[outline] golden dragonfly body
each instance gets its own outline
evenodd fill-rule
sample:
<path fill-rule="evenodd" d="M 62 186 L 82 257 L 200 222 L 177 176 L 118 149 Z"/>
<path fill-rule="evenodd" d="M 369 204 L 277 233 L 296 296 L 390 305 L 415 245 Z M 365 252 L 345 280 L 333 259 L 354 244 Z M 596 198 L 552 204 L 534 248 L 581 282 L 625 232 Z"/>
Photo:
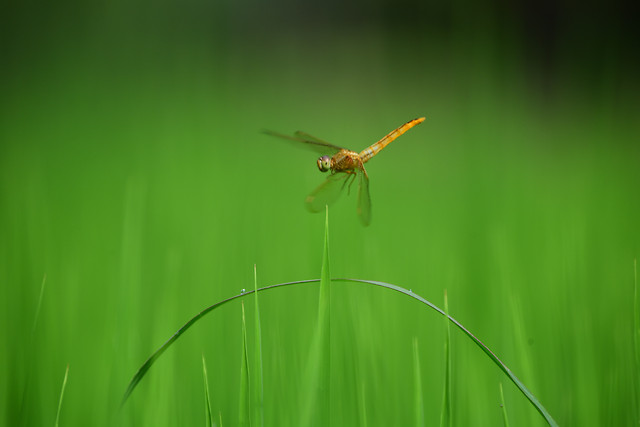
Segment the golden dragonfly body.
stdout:
<path fill-rule="evenodd" d="M 337 199 L 343 188 L 352 183 L 358 175 L 359 179 L 357 214 L 365 226 L 371 222 L 371 204 L 369 190 L 369 177 L 363 164 L 368 161 L 394 140 L 413 127 L 423 122 L 425 117 L 413 119 L 392 131 L 377 142 L 366 148 L 359 153 L 354 151 L 339 147 L 300 131 L 296 132 L 294 137 L 265 130 L 267 134 L 306 144 L 306 146 L 324 155 L 317 160 L 318 169 L 323 172 L 332 172 L 323 183 L 307 196 L 305 202 L 308 209 L 313 212 L 319 212 Z"/>

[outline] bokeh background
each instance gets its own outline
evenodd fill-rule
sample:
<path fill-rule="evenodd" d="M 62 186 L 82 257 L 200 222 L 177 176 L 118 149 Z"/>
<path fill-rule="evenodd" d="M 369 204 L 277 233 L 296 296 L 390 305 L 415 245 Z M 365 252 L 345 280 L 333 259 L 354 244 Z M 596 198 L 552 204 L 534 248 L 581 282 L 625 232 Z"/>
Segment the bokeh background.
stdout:
<path fill-rule="evenodd" d="M 344 147 L 360 150 L 411 118 L 425 116 L 428 120 L 401 137 L 368 164 L 373 208 L 372 226 L 363 228 L 355 215 L 355 197 L 344 195 L 330 210 L 331 275 L 386 281 L 408 288 L 441 306 L 447 289 L 451 314 L 489 345 L 540 400 L 561 425 L 630 425 L 638 422 L 638 374 L 634 344 L 634 261 L 640 253 L 640 114 L 637 6 L 621 2 L 519 1 L 389 2 L 204 1 L 6 2 L 2 5 L 0 86 L 0 425 L 54 425 L 65 367 L 70 369 L 60 416 L 60 425 L 197 425 L 205 421 L 201 356 L 207 357 L 212 406 L 225 425 L 237 425 L 241 353 L 241 306 L 236 302 L 208 315 L 162 356 L 120 412 L 119 403 L 129 380 L 141 363 L 185 321 L 206 306 L 253 286 L 253 267 L 256 263 L 259 286 L 320 276 L 325 216 L 306 213 L 303 198 L 322 181 L 313 154 L 259 133 L 262 128 L 289 133 L 300 129 Z M 336 283 L 332 291 L 332 419 L 334 425 L 410 425 L 414 423 L 412 340 L 419 341 L 426 424 L 439 423 L 444 379 L 444 322 L 436 313 L 389 291 Z M 318 286 L 310 285 L 264 292 L 261 299 L 266 425 L 296 425 L 301 380 L 316 319 Z M 452 331 L 454 425 L 499 425 L 499 383 L 503 383 L 511 425 L 543 425 L 542 418 L 497 368 L 464 335 Z M 245 301 L 248 317 L 253 316 L 252 301 Z"/>

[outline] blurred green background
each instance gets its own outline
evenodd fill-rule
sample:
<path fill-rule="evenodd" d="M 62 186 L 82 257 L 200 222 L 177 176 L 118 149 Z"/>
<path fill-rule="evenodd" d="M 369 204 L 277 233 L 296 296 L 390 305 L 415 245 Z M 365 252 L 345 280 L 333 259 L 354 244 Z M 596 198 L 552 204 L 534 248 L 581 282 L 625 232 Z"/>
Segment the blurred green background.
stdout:
<path fill-rule="evenodd" d="M 9 2 L 3 4 L 0 133 L 0 425 L 53 425 L 66 364 L 70 373 L 60 416 L 60 425 L 201 425 L 204 421 L 201 354 L 207 358 L 212 406 L 225 425 L 237 425 L 241 353 L 240 303 L 234 302 L 203 319 L 158 361 L 121 411 L 117 410 L 126 385 L 142 362 L 191 316 L 207 306 L 253 285 L 253 264 L 257 265 L 259 286 L 320 276 L 325 216 L 306 213 L 303 198 L 324 179 L 315 166 L 316 155 L 259 133 L 262 128 L 288 133 L 301 130 L 358 152 L 410 118 L 428 117 L 368 163 L 373 210 L 372 226 L 364 229 L 357 220 L 354 195 L 342 197 L 330 210 L 331 275 L 386 281 L 408 288 L 441 306 L 447 289 L 451 314 L 483 340 L 533 392 L 561 425 L 630 425 L 638 422 L 638 374 L 634 350 L 634 260 L 639 254 L 640 113 L 637 9 L 624 3 L 609 3 L 606 8 L 569 2 L 340 2 L 251 1 Z M 332 289 L 332 421 L 338 425 L 412 425 L 414 421 L 412 339 L 419 339 L 426 425 L 439 423 L 444 373 L 444 322 L 435 312 L 386 290 L 338 283 Z M 266 425 L 296 425 L 302 375 L 316 318 L 318 286 L 310 285 L 275 290 L 261 295 Z M 452 339 L 454 425 L 500 425 L 499 382 L 503 383 L 511 425 L 542 425 L 543 419 L 510 382 L 469 340 L 454 329 Z M 253 317 L 251 299 L 244 304 Z"/>

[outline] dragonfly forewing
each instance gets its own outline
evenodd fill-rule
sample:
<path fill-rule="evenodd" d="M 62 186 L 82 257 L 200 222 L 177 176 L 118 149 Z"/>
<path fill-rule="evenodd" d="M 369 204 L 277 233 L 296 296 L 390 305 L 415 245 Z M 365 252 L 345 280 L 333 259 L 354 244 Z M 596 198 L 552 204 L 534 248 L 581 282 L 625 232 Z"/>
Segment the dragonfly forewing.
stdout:
<path fill-rule="evenodd" d="M 336 173 L 328 176 L 326 180 L 307 196 L 305 203 L 308 210 L 312 212 L 320 212 L 325 210 L 325 205 L 330 205 L 337 200 L 350 175 L 346 173 Z"/>
<path fill-rule="evenodd" d="M 278 137 L 286 140 L 295 142 L 296 146 L 310 149 L 322 155 L 332 155 L 341 150 L 342 148 L 319 139 L 300 131 L 296 132 L 295 136 L 291 136 L 268 130 L 263 130 L 263 133 L 272 136 Z"/>

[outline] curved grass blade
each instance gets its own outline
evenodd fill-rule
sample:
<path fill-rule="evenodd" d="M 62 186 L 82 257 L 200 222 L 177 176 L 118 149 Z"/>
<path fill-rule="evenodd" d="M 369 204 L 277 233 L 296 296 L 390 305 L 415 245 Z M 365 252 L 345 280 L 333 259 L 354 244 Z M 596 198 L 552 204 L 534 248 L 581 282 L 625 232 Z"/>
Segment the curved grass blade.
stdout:
<path fill-rule="evenodd" d="M 557 426 L 556 422 L 544 407 L 532 393 L 528 389 L 511 371 L 492 351 L 460 323 L 455 319 L 447 314 L 441 309 L 422 297 L 416 294 L 411 291 L 395 285 L 383 282 L 358 279 L 332 279 L 335 281 L 342 281 L 349 282 L 364 283 L 382 287 L 396 291 L 411 297 L 421 302 L 446 317 L 476 344 L 512 381 L 545 419 L 550 426 Z"/>
<path fill-rule="evenodd" d="M 236 299 L 252 294 L 255 290 L 249 290 L 233 296 L 221 301 L 206 308 L 193 317 L 178 330 L 145 361 L 135 374 L 129 383 L 122 400 L 121 407 L 126 402 L 128 398 L 150 368 L 166 349 L 172 345 L 177 339 L 206 314 Z M 319 282 L 319 279 L 312 279 L 308 280 L 296 281 L 272 285 L 258 289 L 258 292 L 265 291 L 271 289 L 300 284 Z"/>
<path fill-rule="evenodd" d="M 551 426 L 559 426 L 553 418 L 539 401 L 527 388 L 496 355 L 458 321 L 447 314 L 441 309 L 427 300 L 409 290 L 389 283 L 359 279 L 338 278 L 331 281 L 338 282 L 349 282 L 367 284 L 382 287 L 402 293 L 423 303 L 447 318 L 475 343 L 510 379 L 533 405 Z M 153 364 L 168 347 L 172 344 L 189 328 L 205 315 L 217 308 L 229 302 L 253 293 L 253 289 L 231 297 L 217 303 L 205 309 L 192 318 L 184 325 L 167 341 L 146 360 L 131 380 L 123 397 L 122 404 L 124 404 L 132 392 Z M 289 282 L 267 286 L 256 290 L 259 292 L 287 286 L 320 282 L 319 278 L 299 281 Z"/>

